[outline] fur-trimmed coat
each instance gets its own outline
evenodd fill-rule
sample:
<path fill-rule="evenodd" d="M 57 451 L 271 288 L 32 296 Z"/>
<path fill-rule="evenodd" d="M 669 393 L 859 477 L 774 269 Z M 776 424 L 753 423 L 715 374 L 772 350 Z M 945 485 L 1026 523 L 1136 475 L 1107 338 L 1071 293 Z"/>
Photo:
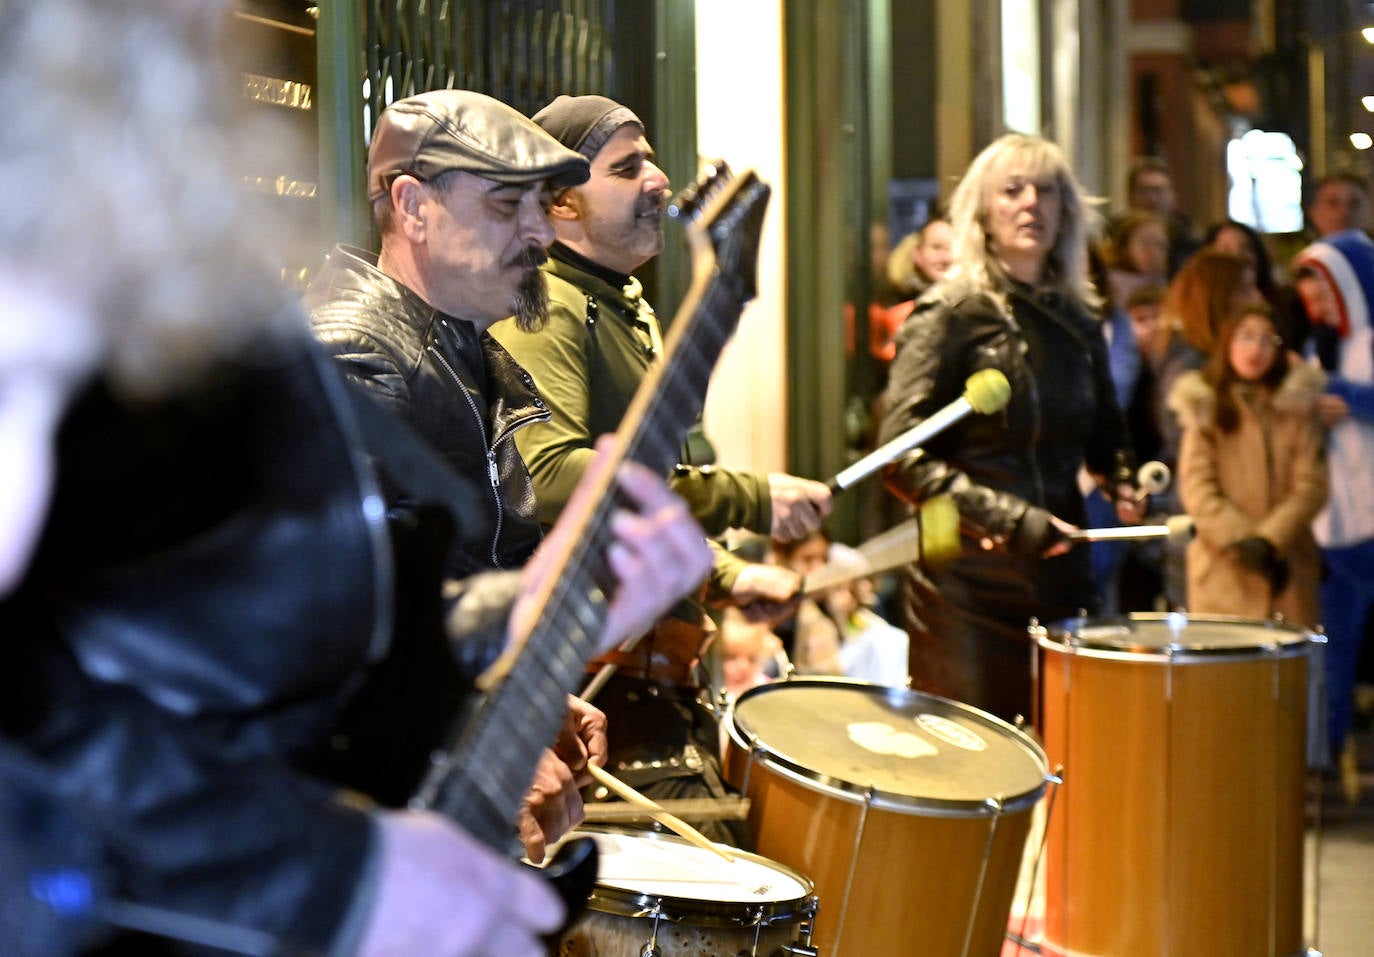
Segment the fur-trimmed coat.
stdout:
<path fill-rule="evenodd" d="M 1196 524 L 1196 536 L 1187 550 L 1188 608 L 1193 614 L 1222 614 L 1264 619 L 1280 613 L 1290 623 L 1311 627 L 1319 622 L 1320 558 L 1310 525 L 1328 496 L 1328 474 L 1323 433 L 1316 417 L 1315 404 L 1324 384 L 1324 375 L 1310 366 L 1294 365 L 1275 391 L 1233 384 L 1240 422 L 1234 432 L 1223 432 L 1215 425 L 1216 393 L 1199 372 L 1188 372 L 1178 379 L 1167 400 L 1184 428 L 1176 476 L 1184 508 Z M 1258 535 L 1272 542 L 1291 570 L 1288 585 L 1276 595 L 1266 577 L 1243 566 L 1226 547 L 1241 539 Z"/>

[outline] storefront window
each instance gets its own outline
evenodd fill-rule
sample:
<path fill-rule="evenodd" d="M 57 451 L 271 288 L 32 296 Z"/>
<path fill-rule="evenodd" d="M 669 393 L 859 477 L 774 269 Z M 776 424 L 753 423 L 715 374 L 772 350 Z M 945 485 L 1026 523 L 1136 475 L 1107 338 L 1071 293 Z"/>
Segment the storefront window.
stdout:
<path fill-rule="evenodd" d="M 1230 141 L 1227 150 L 1227 164 L 1230 181 L 1229 210 L 1231 218 L 1251 226 L 1262 233 L 1294 233 L 1303 229 L 1302 193 L 1302 162 L 1291 139 L 1287 134 L 1254 129 Z"/>
<path fill-rule="evenodd" d="M 1002 53 L 1004 124 L 1008 130 L 1035 135 L 1042 133 L 1040 102 L 1040 41 L 1038 0 L 1002 0 Z"/>

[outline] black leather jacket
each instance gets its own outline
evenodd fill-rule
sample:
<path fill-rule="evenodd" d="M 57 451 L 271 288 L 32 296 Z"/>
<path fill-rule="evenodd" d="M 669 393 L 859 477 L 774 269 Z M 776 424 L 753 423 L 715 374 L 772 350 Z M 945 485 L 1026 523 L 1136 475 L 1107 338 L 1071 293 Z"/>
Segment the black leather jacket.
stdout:
<path fill-rule="evenodd" d="M 274 356 L 265 343 L 251 368 L 227 367 L 196 389 L 154 404 L 119 401 L 97 383 L 71 408 L 59 435 L 57 484 L 46 529 L 24 581 L 0 606 L 0 731 L 52 775 L 52 788 L 98 822 L 130 863 L 128 883 L 119 892 L 146 903 L 254 927 L 324 952 L 348 912 L 371 844 L 369 819 L 338 804 L 330 787 L 287 769 L 289 759 L 327 739 L 344 693 L 388 646 L 389 561 L 381 510 L 363 508 L 369 473 L 354 454 L 336 416 L 339 381 L 303 333 L 291 357 Z"/>
<path fill-rule="evenodd" d="M 424 752 L 448 729 L 453 713 L 435 722 L 436 685 L 458 700 L 470 690 L 469 653 L 447 655 L 442 629 L 420 636 L 393 624 L 393 594 L 419 593 L 418 585 L 396 581 L 413 564 L 390 531 L 336 368 L 302 329 L 280 348 L 261 341 L 250 361 L 224 366 L 194 387 L 157 402 L 122 401 L 97 382 L 70 409 L 59 434 L 57 483 L 46 528 L 24 580 L 0 605 L 0 735 L 41 772 L 72 813 L 93 823 L 114 858 L 115 893 L 146 904 L 268 932 L 298 949 L 323 954 L 361 926 L 375 841 L 368 815 L 338 800 L 335 785 L 308 770 L 339 749 L 340 718 L 371 694 L 381 673 L 406 696 L 385 721 L 372 721 L 389 752 Z M 515 572 L 465 579 L 448 621 L 459 642 L 501 646 Z M 438 585 L 401 621 L 439 623 Z M 430 738 L 397 739 L 395 729 L 428 718 Z"/>
<path fill-rule="evenodd" d="M 450 552 L 447 572 L 456 578 L 482 569 L 520 567 L 541 539 L 532 481 L 512 438 L 516 429 L 550 417 L 529 376 L 488 333 L 476 334 L 472 324 L 437 311 L 412 291 L 375 268 L 376 257 L 360 250 L 336 246 L 305 296 L 314 334 L 351 376 L 411 424 L 462 476 L 488 490 L 485 525 L 462 529 Z M 393 503 L 406 497 L 391 481 L 387 492 Z"/>
<path fill-rule="evenodd" d="M 1061 298 L 1016 284 L 1008 288 L 1005 311 L 988 295 L 959 282 L 938 286 L 920 300 L 899 334 L 879 441 L 886 442 L 958 398 L 969 375 L 982 368 L 1001 369 L 1011 385 L 1011 399 L 1003 411 L 985 416 L 972 414 L 929 441 L 920 455 L 908 455 L 886 470 L 887 487 L 912 503 L 946 491 L 955 496 L 966 535 L 963 555 L 935 578 L 962 578 L 969 604 L 985 613 L 1005 605 L 1009 594 L 1020 597 L 1009 617 L 1024 629 L 1026 607 L 1070 614 L 1094 603 L 1087 549 L 1074 548 L 1065 556 L 1047 561 L 1038 557 L 1051 540 L 1050 513 L 1076 525 L 1084 521 L 1083 499 L 1075 480 L 1081 462 L 1112 485 L 1131 480 L 1133 464 L 1125 422 L 1115 400 L 1105 342 L 1098 324 Z M 987 553 L 973 542 L 984 535 L 1002 548 Z"/>

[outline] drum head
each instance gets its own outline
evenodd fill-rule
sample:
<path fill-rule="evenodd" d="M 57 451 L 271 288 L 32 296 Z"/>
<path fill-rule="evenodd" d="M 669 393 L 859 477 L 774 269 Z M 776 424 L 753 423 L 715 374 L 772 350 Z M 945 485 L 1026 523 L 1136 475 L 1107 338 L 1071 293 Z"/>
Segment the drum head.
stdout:
<path fill-rule="evenodd" d="M 813 787 L 834 791 L 859 802 L 871 790 L 873 804 L 914 813 L 979 814 L 989 811 L 989 799 L 1000 799 L 1007 811 L 1036 802 L 1045 789 L 1046 767 L 1043 753 L 1027 735 L 1002 720 L 964 704 L 920 692 L 836 680 L 806 679 L 762 686 L 743 694 L 732 711 L 730 733 L 741 748 L 761 752 L 760 759 Z"/>
<path fill-rule="evenodd" d="M 1312 636 L 1310 632 L 1277 622 L 1223 617 L 1191 617 L 1182 613 L 1136 614 L 1120 617 L 1071 619 L 1048 626 L 1036 637 L 1042 647 L 1142 655 L 1215 657 L 1219 656 L 1304 653 Z"/>
<path fill-rule="evenodd" d="M 812 898 L 813 885 L 806 877 L 767 858 L 728 847 L 734 862 L 675 836 L 653 832 L 584 828 L 573 832 L 593 837 L 599 852 L 598 882 L 589 905 L 593 910 L 636 917 L 657 907 L 669 921 L 686 921 L 703 926 L 751 924 L 759 914 L 759 923 L 790 922 L 802 916 Z"/>

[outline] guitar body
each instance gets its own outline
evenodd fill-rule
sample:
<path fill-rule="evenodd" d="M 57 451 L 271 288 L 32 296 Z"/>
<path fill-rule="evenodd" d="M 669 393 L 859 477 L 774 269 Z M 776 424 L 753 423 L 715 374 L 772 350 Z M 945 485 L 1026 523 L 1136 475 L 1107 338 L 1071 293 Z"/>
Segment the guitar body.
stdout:
<path fill-rule="evenodd" d="M 550 862 L 537 869 L 548 881 L 563 902 L 565 915 L 563 926 L 547 938 L 546 942 L 552 948 L 583 914 L 587 903 L 597 883 L 599 858 L 595 841 L 587 836 L 564 841 Z"/>

